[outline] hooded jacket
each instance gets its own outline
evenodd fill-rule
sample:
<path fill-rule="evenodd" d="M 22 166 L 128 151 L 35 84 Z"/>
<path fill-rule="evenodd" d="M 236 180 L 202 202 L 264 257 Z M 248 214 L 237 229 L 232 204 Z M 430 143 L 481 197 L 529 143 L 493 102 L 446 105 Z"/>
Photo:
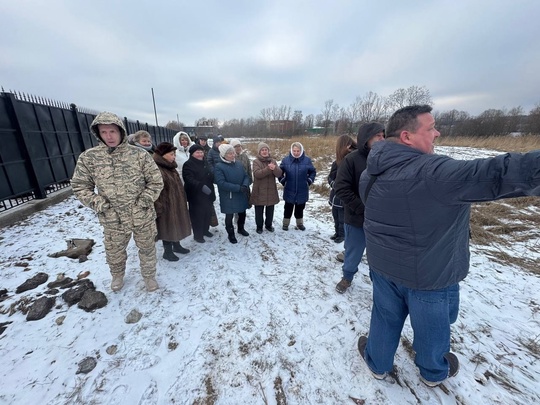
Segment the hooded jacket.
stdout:
<path fill-rule="evenodd" d="M 282 160 L 280 167 L 283 173 L 279 180 L 284 187 L 283 196 L 283 200 L 288 203 L 295 204 L 301 204 L 306 203 L 309 199 L 309 186 L 314 182 L 316 175 L 316 170 L 312 163 L 311 159 L 305 155 L 303 146 L 298 142 L 294 143 L 301 145 L 301 153 L 299 157 L 295 158 L 292 153 L 292 145 L 289 155 Z"/>
<path fill-rule="evenodd" d="M 357 137 L 357 150 L 353 151 L 346 156 L 337 169 L 337 173 L 336 178 L 333 184 L 333 188 L 337 196 L 344 205 L 344 222 L 355 227 L 363 227 L 364 219 L 364 205 L 360 197 L 358 190 L 358 186 L 361 174 L 366 168 L 367 158 L 370 150 L 367 144 L 370 139 L 377 134 L 384 131 L 384 125 L 374 122 L 362 126 L 359 130 Z"/>
<path fill-rule="evenodd" d="M 540 194 L 540 150 L 524 154 L 505 154 L 492 158 L 467 161 L 455 160 L 446 156 L 424 153 L 414 148 L 391 141 L 376 143 L 369 155 L 367 168 L 360 179 L 360 195 L 364 198 L 370 179 L 375 178 L 367 196 L 364 228 L 366 236 L 367 254 L 370 269 L 405 287 L 420 290 L 432 290 L 444 288 L 457 283 L 466 277 L 469 267 L 469 223 L 471 203 L 521 196 Z"/>
<path fill-rule="evenodd" d="M 105 226 L 126 223 L 136 226 L 145 223 L 149 219 L 155 219 L 154 201 L 158 198 L 163 187 L 162 176 L 151 155 L 143 149 L 128 144 L 125 127 L 121 119 L 114 114 L 107 112 L 99 113 L 91 124 L 91 133 L 99 141 L 99 145 L 84 151 L 79 157 L 74 172 L 71 183 L 74 194 L 82 203 L 97 212 L 101 224 Z M 98 124 L 115 124 L 120 128 L 121 138 L 119 145 L 113 148 L 107 146 L 100 137 L 98 128 Z"/>
<path fill-rule="evenodd" d="M 189 150 L 194 143 L 186 132 L 180 131 L 173 137 L 173 144 L 176 148 L 176 156 L 177 170 L 183 182 L 182 172 L 182 168 L 184 164 L 190 157 Z M 181 146 L 181 139 L 185 139 L 188 143 L 186 147 Z"/>

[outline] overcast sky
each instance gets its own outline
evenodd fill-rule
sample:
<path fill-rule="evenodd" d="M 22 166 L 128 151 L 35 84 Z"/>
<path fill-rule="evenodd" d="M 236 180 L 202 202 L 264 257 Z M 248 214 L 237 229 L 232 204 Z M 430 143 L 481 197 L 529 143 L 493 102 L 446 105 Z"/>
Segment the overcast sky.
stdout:
<path fill-rule="evenodd" d="M 96 0 L 0 0 L 2 31 L 0 38 L 0 84 L 6 90 L 16 90 L 100 111 L 108 110 L 131 119 L 155 123 L 151 88 L 154 90 L 159 125 L 178 118 L 188 126 L 201 117 L 217 118 L 221 121 L 259 116 L 263 108 L 286 105 L 307 115 L 320 113 L 326 100 L 332 99 L 343 108 L 370 91 L 386 97 L 397 89 L 414 85 L 428 87 L 438 112 L 456 108 L 476 115 L 487 109 L 522 106 L 526 114 L 540 99 L 540 0 L 421 0 L 398 1 L 339 0 L 285 1 L 247 0 L 132 1 Z"/>

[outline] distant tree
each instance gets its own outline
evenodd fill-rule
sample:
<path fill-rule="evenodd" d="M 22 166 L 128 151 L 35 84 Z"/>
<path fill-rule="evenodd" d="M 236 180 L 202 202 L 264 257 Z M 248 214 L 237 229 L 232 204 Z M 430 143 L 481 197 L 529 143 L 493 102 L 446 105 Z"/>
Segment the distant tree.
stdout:
<path fill-rule="evenodd" d="M 315 118 L 313 114 L 308 114 L 304 119 L 304 128 L 309 129 L 313 128 L 315 124 Z"/>
<path fill-rule="evenodd" d="M 181 122 L 175 121 L 169 121 L 166 125 L 165 127 L 173 130 L 180 131 L 184 128 L 185 124 Z"/>
<path fill-rule="evenodd" d="M 420 104 L 424 104 L 433 105 L 429 90 L 424 86 L 411 86 L 406 89 L 401 88 L 397 90 L 388 97 L 388 102 L 386 105 L 389 110 L 391 110 L 390 113 L 392 113 L 396 110 L 404 107 L 410 105 Z"/>
<path fill-rule="evenodd" d="M 336 112 L 336 106 L 339 110 L 339 105 L 334 104 L 333 98 L 325 101 L 325 105 L 321 112 L 322 118 L 321 125 L 324 129 L 324 136 L 328 135 L 329 128 L 333 121 L 334 116 Z"/>
<path fill-rule="evenodd" d="M 438 129 L 443 136 L 454 136 L 465 135 L 465 130 L 467 122 L 470 118 L 470 115 L 464 111 L 460 111 L 453 109 L 454 110 L 447 111 L 440 113 L 435 117 Z"/>
<path fill-rule="evenodd" d="M 369 91 L 364 97 L 360 99 L 358 115 L 359 123 L 365 123 L 373 121 L 383 121 L 384 119 L 386 103 L 385 99 L 376 93 Z"/>
<path fill-rule="evenodd" d="M 527 127 L 527 132 L 533 134 L 540 134 L 540 102 L 536 104 L 534 108 L 530 110 L 529 114 L 527 117 L 527 122 L 526 129 Z"/>
<path fill-rule="evenodd" d="M 523 128 L 523 124 L 525 120 L 524 111 L 521 106 L 517 106 L 510 109 L 507 114 L 506 127 L 506 133 L 518 132 L 522 132 Z"/>
<path fill-rule="evenodd" d="M 292 118 L 295 123 L 295 133 L 296 135 L 301 134 L 304 132 L 305 128 L 303 122 L 303 116 L 302 111 L 298 110 L 295 110 Z"/>
<path fill-rule="evenodd" d="M 203 117 L 195 121 L 195 126 L 213 126 L 217 128 L 219 125 L 219 120 L 216 118 L 209 118 Z"/>

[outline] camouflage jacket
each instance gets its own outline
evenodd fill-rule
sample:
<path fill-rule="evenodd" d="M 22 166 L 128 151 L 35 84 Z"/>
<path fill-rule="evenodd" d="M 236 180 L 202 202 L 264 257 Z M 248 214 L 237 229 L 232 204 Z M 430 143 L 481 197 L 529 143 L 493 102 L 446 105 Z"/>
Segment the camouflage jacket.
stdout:
<path fill-rule="evenodd" d="M 113 114 L 107 113 L 100 113 L 91 125 L 92 134 L 100 141 L 99 145 L 85 151 L 79 156 L 71 183 L 74 194 L 82 203 L 97 212 L 102 224 L 124 222 L 139 214 L 134 213 L 135 209 L 143 210 L 155 217 L 154 202 L 159 196 L 163 187 L 163 182 L 161 174 L 151 155 L 143 149 L 129 145 L 127 141 L 126 132 L 122 121 Z M 115 148 L 110 148 L 104 144 L 99 135 L 97 125 L 102 123 L 114 123 L 120 127 L 122 134 L 122 142 Z"/>

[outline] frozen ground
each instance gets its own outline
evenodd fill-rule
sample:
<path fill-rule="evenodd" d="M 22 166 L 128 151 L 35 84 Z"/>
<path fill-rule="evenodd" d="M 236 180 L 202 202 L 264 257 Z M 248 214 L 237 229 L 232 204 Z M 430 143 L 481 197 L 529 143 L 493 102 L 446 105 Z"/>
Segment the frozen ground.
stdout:
<path fill-rule="evenodd" d="M 408 322 L 395 361 L 401 384 L 392 385 L 372 379 L 356 348 L 358 336 L 368 332 L 371 301 L 371 287 L 366 262 L 362 263 L 352 287 L 343 296 L 333 290 L 342 273 L 335 256 L 343 247 L 329 240 L 334 227 L 326 200 L 313 194 L 305 216 L 306 231 L 281 230 L 282 203 L 276 207 L 275 233 L 255 234 L 253 211 L 248 212 L 247 229 L 252 235 L 239 238 L 237 246 L 227 241 L 222 218 L 213 238 L 203 245 L 188 238 L 182 243 L 192 251 L 174 264 L 161 259 L 162 249 L 158 244 L 158 279 L 161 289 L 155 293 L 145 293 L 134 246 L 130 244 L 125 288 L 116 294 L 109 291 L 110 277 L 105 261 L 100 228 L 94 214 L 72 197 L 14 226 L 0 229 L 0 289 L 8 289 L 8 297 L 0 303 L 0 323 L 11 322 L 0 336 L 0 404 L 310 404 L 528 404 L 540 402 L 540 324 L 539 277 L 521 269 L 492 262 L 473 245 L 470 276 L 461 284 L 461 312 L 453 330 L 452 346 L 461 361 L 461 373 L 433 390 L 420 383 L 411 353 L 412 331 Z M 68 307 L 58 295 L 55 307 L 44 319 L 28 323 L 20 310 L 9 316 L 9 309 L 23 298 L 33 298 L 46 290 L 46 284 L 17 296 L 15 288 L 37 272 L 47 272 L 52 282 L 60 272 L 73 278 L 85 270 L 98 289 L 107 294 L 108 306 L 88 314 L 76 306 Z M 66 238 L 92 238 L 98 243 L 85 263 L 66 258 L 49 258 L 47 254 L 64 249 Z M 463 158 L 479 157 L 488 152 L 437 148 L 439 152 Z M 89 374 L 76 374 L 79 362 L 89 356 L 97 358 L 97 365 Z M 539 258 L 537 253 L 516 241 L 510 254 Z M 138 323 L 127 324 L 124 317 L 135 308 L 144 315 Z M 55 322 L 61 315 L 66 317 L 60 326 Z M 325 173 L 321 173 L 317 181 L 325 182 Z"/>

